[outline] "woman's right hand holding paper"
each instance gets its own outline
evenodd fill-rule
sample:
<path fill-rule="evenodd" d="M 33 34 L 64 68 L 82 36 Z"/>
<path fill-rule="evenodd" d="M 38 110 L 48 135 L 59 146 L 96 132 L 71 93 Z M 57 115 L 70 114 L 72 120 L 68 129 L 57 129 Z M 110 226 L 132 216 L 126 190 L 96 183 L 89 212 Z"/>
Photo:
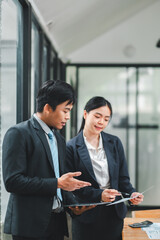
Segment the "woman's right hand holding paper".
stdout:
<path fill-rule="evenodd" d="M 106 189 L 102 192 L 101 199 L 103 202 L 113 202 L 115 200 L 116 196 L 121 196 L 121 195 L 117 190 L 113 189 Z"/>

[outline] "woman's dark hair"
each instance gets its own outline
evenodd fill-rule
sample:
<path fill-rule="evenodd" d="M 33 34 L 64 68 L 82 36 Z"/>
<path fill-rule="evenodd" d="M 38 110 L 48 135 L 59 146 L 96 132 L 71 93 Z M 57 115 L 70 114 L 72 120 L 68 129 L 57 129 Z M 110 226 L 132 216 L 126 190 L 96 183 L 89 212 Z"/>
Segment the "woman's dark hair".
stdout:
<path fill-rule="evenodd" d="M 54 81 L 55 80 L 48 80 L 50 81 L 46 81 L 42 86 L 39 91 L 36 99 L 37 105 L 37 112 L 42 112 L 45 105 L 48 104 L 52 107 L 53 111 L 56 109 L 57 105 L 58 105 L 66 101 L 68 101 L 68 104 L 72 103 L 73 104 L 75 103 L 75 99 L 76 99 L 74 91 L 71 85 L 63 81 L 58 80 Z"/>
<path fill-rule="evenodd" d="M 92 97 L 86 104 L 84 108 L 84 111 L 85 109 L 88 114 L 91 110 L 93 110 L 99 108 L 99 107 L 108 106 L 108 109 L 109 107 L 111 113 L 110 118 L 112 117 L 112 108 L 111 103 L 104 98 L 99 96 L 94 96 L 96 97 Z M 80 128 L 78 133 L 82 130 L 84 129 L 85 121 L 85 120 L 83 117 L 82 120 Z"/>

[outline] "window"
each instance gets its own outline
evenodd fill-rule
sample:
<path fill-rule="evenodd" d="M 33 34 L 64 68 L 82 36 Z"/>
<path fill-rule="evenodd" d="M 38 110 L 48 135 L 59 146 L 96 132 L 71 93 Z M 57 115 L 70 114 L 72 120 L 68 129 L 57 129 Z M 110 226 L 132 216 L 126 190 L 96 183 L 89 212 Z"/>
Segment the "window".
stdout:
<path fill-rule="evenodd" d="M 16 123 L 21 116 L 21 110 L 22 104 L 19 98 L 19 103 L 17 96 L 21 96 L 21 82 L 23 78 L 23 64 L 22 66 L 23 60 L 23 20 L 22 7 L 17 1 L 9 0 L 7 1 L 2 1 L 1 4 L 1 46 L 0 44 L 1 50 L 0 81 L 1 88 L 0 101 L 0 114 L 1 118 L 0 125 L 0 151 L 2 148 L 2 143 L 4 135 L 8 128 Z M 3 182 L 1 182 L 1 221 L 3 225 L 7 205 L 8 199 L 8 194 L 4 188 Z M 0 162 L 2 156 L 0 154 Z"/>
<path fill-rule="evenodd" d="M 39 72 L 40 74 L 40 36 L 39 31 L 36 25 L 32 22 L 32 33 L 31 50 L 32 48 L 31 57 L 31 116 L 35 111 L 35 107 L 36 103 L 35 100 L 38 92 L 40 79 Z"/>
<path fill-rule="evenodd" d="M 48 69 L 49 65 L 49 46 L 48 42 L 44 39 L 43 44 L 42 60 L 42 83 L 50 79 L 48 79 L 49 75 L 49 67 Z"/>
<path fill-rule="evenodd" d="M 56 71 L 56 55 L 54 51 L 51 51 L 51 55 L 49 56 L 51 56 L 50 63 L 50 80 L 57 80 L 56 77 L 57 72 Z"/>

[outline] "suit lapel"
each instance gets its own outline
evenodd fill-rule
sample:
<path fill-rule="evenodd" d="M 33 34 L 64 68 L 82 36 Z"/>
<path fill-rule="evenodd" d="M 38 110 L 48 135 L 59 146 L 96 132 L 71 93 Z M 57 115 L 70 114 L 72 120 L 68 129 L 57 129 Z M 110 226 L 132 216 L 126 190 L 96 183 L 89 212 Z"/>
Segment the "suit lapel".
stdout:
<path fill-rule="evenodd" d="M 53 161 L 52 162 L 52 157 L 49 145 L 47 139 L 43 130 L 40 125 L 37 121 L 36 119 L 32 118 L 31 117 L 31 121 L 33 125 L 33 126 L 36 130 L 36 132 L 42 143 L 46 152 L 49 162 L 53 170 L 54 170 Z"/>
<path fill-rule="evenodd" d="M 103 145 L 107 158 L 109 171 L 110 179 L 110 180 L 112 184 L 112 180 L 114 176 L 115 163 L 115 159 L 114 156 L 115 158 L 114 146 L 113 142 L 108 135 L 107 135 L 102 132 Z"/>
<path fill-rule="evenodd" d="M 96 182 L 97 182 L 93 169 L 91 161 L 89 154 L 89 153 L 86 146 L 84 142 L 83 136 L 83 132 L 81 131 L 79 135 L 78 134 L 76 144 L 78 153 L 80 158 L 88 172 Z"/>
<path fill-rule="evenodd" d="M 63 152 L 61 147 L 62 145 L 60 137 L 56 130 L 55 129 L 54 133 L 57 141 L 58 153 L 59 167 L 61 175 L 64 171 L 63 165 L 64 167 L 63 162 Z"/>

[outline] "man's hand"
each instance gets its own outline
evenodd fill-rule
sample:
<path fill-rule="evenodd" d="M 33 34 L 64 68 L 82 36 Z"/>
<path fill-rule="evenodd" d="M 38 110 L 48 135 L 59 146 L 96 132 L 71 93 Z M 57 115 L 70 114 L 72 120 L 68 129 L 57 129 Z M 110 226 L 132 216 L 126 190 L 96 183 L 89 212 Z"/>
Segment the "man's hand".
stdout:
<path fill-rule="evenodd" d="M 67 173 L 63 175 L 59 178 L 58 179 L 57 188 L 60 188 L 67 191 L 74 191 L 74 190 L 82 188 L 87 186 L 91 186 L 91 183 L 83 181 L 78 180 L 73 177 L 80 176 L 81 174 L 81 172 L 70 172 L 68 173 Z"/>
<path fill-rule="evenodd" d="M 96 205 L 91 205 L 93 206 L 87 206 L 77 207 L 79 206 L 73 207 L 69 207 L 75 215 L 79 215 L 86 211 L 96 207 Z"/>
<path fill-rule="evenodd" d="M 102 192 L 101 199 L 103 202 L 113 202 L 114 201 L 116 196 L 120 196 L 121 195 L 117 190 L 113 189 L 106 189 Z"/>
<path fill-rule="evenodd" d="M 140 204 L 143 200 L 144 196 L 141 194 L 137 192 L 134 192 L 132 193 L 131 197 L 137 196 L 136 198 L 130 200 L 132 202 L 133 205 L 137 205 Z M 138 196 L 137 195 L 138 195 Z"/>

